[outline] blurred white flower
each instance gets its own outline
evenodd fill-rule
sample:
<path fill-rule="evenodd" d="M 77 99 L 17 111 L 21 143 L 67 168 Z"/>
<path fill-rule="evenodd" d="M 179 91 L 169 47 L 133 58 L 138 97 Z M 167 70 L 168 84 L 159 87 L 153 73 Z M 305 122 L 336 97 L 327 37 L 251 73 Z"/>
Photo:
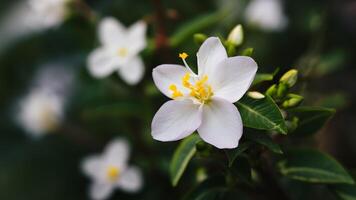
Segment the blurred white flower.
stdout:
<path fill-rule="evenodd" d="M 35 136 L 39 136 L 52 131 L 56 129 L 60 123 L 63 115 L 63 104 L 60 98 L 57 96 L 42 90 L 35 90 L 30 93 L 20 104 L 20 111 L 18 115 L 18 119 L 20 123 L 27 131 Z"/>
<path fill-rule="evenodd" d="M 252 58 L 244 56 L 228 57 L 225 49 L 218 38 L 212 36 L 204 42 L 197 53 L 198 67 L 198 73 L 197 75 L 190 69 L 185 60 L 188 55 L 184 53 L 179 55 L 183 60 L 185 67 L 180 65 L 166 64 L 161 65 L 153 69 L 153 80 L 160 91 L 168 97 L 174 99 L 165 103 L 158 111 L 154 117 L 152 123 L 152 135 L 154 139 L 161 141 L 173 141 L 181 139 L 191 134 L 196 130 L 204 141 L 213 145 L 219 148 L 234 148 L 238 146 L 239 140 L 242 135 L 243 127 L 240 115 L 236 107 L 233 103 L 239 100 L 243 96 L 250 86 L 253 80 L 257 70 L 257 65 Z"/>
<path fill-rule="evenodd" d="M 19 101 L 16 114 L 17 121 L 30 135 L 37 137 L 56 130 L 62 121 L 64 113 L 64 108 L 70 89 L 73 77 L 71 72 L 61 67 L 63 66 L 45 65 L 39 72 L 28 95 Z"/>
<path fill-rule="evenodd" d="M 88 65 L 89 71 L 95 78 L 102 78 L 107 76 L 117 70 L 122 79 L 129 84 L 137 84 L 142 79 L 144 72 L 144 65 L 142 60 L 139 56 L 138 53 L 146 47 L 146 40 L 145 36 L 146 30 L 146 24 L 142 21 L 137 22 L 127 29 L 118 21 L 111 17 L 107 17 L 100 22 L 98 30 L 99 39 L 102 46 L 94 50 L 88 57 Z"/>
<path fill-rule="evenodd" d="M 83 160 L 81 167 L 85 175 L 89 176 L 93 181 L 91 185 L 89 195 L 91 199 L 100 200 L 108 198 L 111 195 L 115 188 L 119 188 L 127 192 L 136 192 L 141 189 L 143 183 L 141 171 L 136 167 L 132 166 L 128 166 L 129 154 L 129 146 L 126 140 L 119 139 L 115 139 L 107 145 L 104 151 L 101 155 L 94 155 L 87 158 Z"/>
<path fill-rule="evenodd" d="M 25 35 L 37 32 L 60 25 L 65 18 L 67 11 L 67 5 L 66 5 L 69 0 L 23 0 L 16 3 L 5 12 L 2 16 L 0 23 L 0 37 L 2 38 L 0 41 L 0 50 L 1 50 L 14 40 Z"/>
<path fill-rule="evenodd" d="M 67 13 L 67 5 L 70 0 L 29 0 L 29 3 L 30 7 L 33 17 L 37 18 L 38 22 L 39 23 L 45 28 L 53 27 L 57 26 L 63 22 Z"/>
<path fill-rule="evenodd" d="M 248 5 L 245 12 L 245 18 L 248 24 L 255 26 L 256 26 L 261 29 L 267 31 L 280 31 L 286 28 L 287 24 L 288 24 L 288 20 L 283 11 L 281 0 L 252 0 Z"/>

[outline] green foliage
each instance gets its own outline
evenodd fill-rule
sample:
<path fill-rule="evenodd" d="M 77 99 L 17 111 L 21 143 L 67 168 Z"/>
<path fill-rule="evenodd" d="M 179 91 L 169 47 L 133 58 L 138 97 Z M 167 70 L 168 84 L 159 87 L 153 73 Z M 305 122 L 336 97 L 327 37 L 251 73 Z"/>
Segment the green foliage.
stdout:
<path fill-rule="evenodd" d="M 330 189 L 335 192 L 338 197 L 342 200 L 356 200 L 356 187 L 355 185 L 343 184 L 337 184 L 330 186 Z"/>
<path fill-rule="evenodd" d="M 346 184 L 354 184 L 354 180 L 352 178 L 347 172 L 336 160 L 329 156 L 316 150 L 302 149 L 292 150 L 286 152 L 286 159 L 279 162 L 278 166 L 281 174 L 290 178 L 306 182 L 314 183 L 335 184 L 345 183 Z"/>
<path fill-rule="evenodd" d="M 236 103 L 241 114 L 244 126 L 261 130 L 265 130 L 276 131 L 282 134 L 287 134 L 287 129 L 282 115 L 278 107 L 269 96 L 264 97 L 266 98 L 256 100 L 251 98 L 245 95 L 240 101 Z"/>
<path fill-rule="evenodd" d="M 283 153 L 279 145 L 274 142 L 273 141 L 271 137 L 264 133 L 260 132 L 252 132 L 252 131 L 246 133 L 246 138 L 257 143 L 262 145 L 266 147 L 271 151 L 274 153 L 279 154 L 283 154 Z"/>
<path fill-rule="evenodd" d="M 170 164 L 170 172 L 172 185 L 175 186 L 177 185 L 187 166 L 189 162 L 192 158 L 196 152 L 196 144 L 201 140 L 198 135 L 194 134 L 193 134 L 182 141 L 175 151 L 171 161 Z"/>
<path fill-rule="evenodd" d="M 244 152 L 250 147 L 251 143 L 250 142 L 247 142 L 240 144 L 238 147 L 232 150 L 227 150 L 225 151 L 228 158 L 228 164 L 230 168 L 233 164 L 236 158 Z"/>
<path fill-rule="evenodd" d="M 302 106 L 304 107 L 293 108 L 295 109 L 290 109 L 289 112 L 293 115 L 294 115 L 299 118 L 298 126 L 294 132 L 293 131 L 293 135 L 304 136 L 313 134 L 317 132 L 335 112 L 335 110 L 333 109 L 317 107 L 310 107 Z"/>

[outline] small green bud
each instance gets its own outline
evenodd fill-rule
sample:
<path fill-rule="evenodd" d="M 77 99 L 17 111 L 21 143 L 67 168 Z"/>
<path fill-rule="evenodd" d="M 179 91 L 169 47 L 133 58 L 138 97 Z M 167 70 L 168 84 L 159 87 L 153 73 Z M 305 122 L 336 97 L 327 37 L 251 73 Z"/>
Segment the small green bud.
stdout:
<path fill-rule="evenodd" d="M 198 168 L 197 172 L 196 173 L 196 178 L 197 182 L 201 182 L 207 179 L 208 178 L 206 170 L 203 168 Z"/>
<path fill-rule="evenodd" d="M 288 129 L 288 132 L 292 132 L 298 127 L 299 119 L 296 117 L 294 117 L 290 120 L 286 121 L 286 125 Z"/>
<path fill-rule="evenodd" d="M 282 83 L 278 84 L 278 85 L 276 97 L 279 99 L 280 99 L 286 96 L 289 88 L 288 89 L 288 85 L 283 83 Z"/>
<path fill-rule="evenodd" d="M 247 56 L 251 57 L 253 53 L 254 49 L 252 48 L 247 48 L 242 51 L 241 56 Z"/>
<path fill-rule="evenodd" d="M 275 96 L 277 92 L 277 88 L 276 84 L 273 84 L 273 85 L 269 87 L 265 93 L 267 95 L 271 96 L 271 97 Z"/>
<path fill-rule="evenodd" d="M 266 97 L 261 93 L 257 91 L 250 91 L 252 92 L 248 92 L 247 95 L 252 98 L 255 99 L 262 99 Z"/>
<path fill-rule="evenodd" d="M 298 106 L 302 102 L 304 98 L 302 96 L 294 94 L 288 94 L 287 97 L 288 99 L 283 102 L 282 105 L 285 108 L 289 108 Z"/>
<path fill-rule="evenodd" d="M 235 26 L 229 34 L 227 40 L 227 42 L 233 44 L 234 46 L 238 46 L 242 44 L 243 42 L 244 37 L 242 25 L 238 24 L 240 25 Z"/>
<path fill-rule="evenodd" d="M 204 34 L 200 33 L 196 33 L 195 35 L 194 33 L 194 41 L 199 45 L 201 45 L 207 38 L 208 37 Z"/>
<path fill-rule="evenodd" d="M 290 88 L 294 86 L 297 81 L 298 75 L 298 71 L 296 69 L 292 69 L 290 70 L 283 75 L 280 79 L 280 83 L 284 83 L 285 84 Z"/>

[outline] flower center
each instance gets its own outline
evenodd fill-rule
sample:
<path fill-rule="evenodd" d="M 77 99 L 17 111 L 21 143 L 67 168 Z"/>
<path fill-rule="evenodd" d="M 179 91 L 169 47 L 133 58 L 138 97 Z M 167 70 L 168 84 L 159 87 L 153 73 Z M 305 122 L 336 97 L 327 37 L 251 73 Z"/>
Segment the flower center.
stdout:
<path fill-rule="evenodd" d="M 191 77 L 190 73 L 186 73 L 182 78 L 182 85 L 186 88 L 190 90 L 189 96 L 194 98 L 198 100 L 201 103 L 208 103 L 213 95 L 212 87 L 208 84 L 207 83 L 208 79 L 208 75 L 205 75 L 200 79 L 196 81 L 193 83 L 190 81 Z M 172 98 L 174 99 L 183 96 L 182 92 L 178 90 L 175 84 L 171 84 L 169 88 L 172 92 Z"/>
<path fill-rule="evenodd" d="M 128 52 L 127 48 L 119 48 L 117 51 L 117 55 L 120 57 L 126 57 L 128 53 Z"/>
<path fill-rule="evenodd" d="M 109 166 L 107 169 L 106 173 L 107 177 L 110 181 L 115 181 L 119 178 L 120 174 L 120 171 L 118 167 L 113 166 Z"/>

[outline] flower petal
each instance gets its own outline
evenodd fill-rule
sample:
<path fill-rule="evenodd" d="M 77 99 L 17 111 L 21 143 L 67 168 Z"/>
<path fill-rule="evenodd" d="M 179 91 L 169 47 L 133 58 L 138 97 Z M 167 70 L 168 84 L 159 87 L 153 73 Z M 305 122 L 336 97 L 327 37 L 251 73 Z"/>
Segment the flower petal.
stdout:
<path fill-rule="evenodd" d="M 132 58 L 127 63 L 121 66 L 118 70 L 118 72 L 122 79 L 126 82 L 131 85 L 134 85 L 138 83 L 142 78 L 144 74 L 144 66 L 143 62 L 141 58 L 137 56 L 136 56 Z"/>
<path fill-rule="evenodd" d="M 96 155 L 97 156 L 91 156 L 84 159 L 81 164 L 81 168 L 84 174 L 97 180 L 99 179 L 98 174 L 98 172 L 103 170 L 103 167 L 101 157 Z"/>
<path fill-rule="evenodd" d="M 169 90 L 170 85 L 174 84 L 175 86 L 176 84 L 177 89 L 182 92 L 187 92 L 187 89 L 182 86 L 182 79 L 185 74 L 190 72 L 186 69 L 186 68 L 180 65 L 162 64 L 164 65 L 160 65 L 153 69 L 152 75 L 155 84 L 160 91 L 167 96 L 167 97 L 172 98 L 172 91 Z"/>
<path fill-rule="evenodd" d="M 237 57 L 232 57 L 225 60 L 219 64 L 219 69 L 215 70 L 214 75 L 210 77 L 209 81 L 213 88 L 214 96 L 222 98 L 227 100 L 233 103 L 239 100 L 246 92 L 254 79 L 258 67 L 256 63 L 252 58 L 244 56 L 235 56 Z"/>
<path fill-rule="evenodd" d="M 103 182 L 93 182 L 90 188 L 90 198 L 96 200 L 103 200 L 108 198 L 112 193 L 114 189 L 114 185 L 112 184 L 107 183 Z"/>
<path fill-rule="evenodd" d="M 102 78 L 107 76 L 111 74 L 115 69 L 117 64 L 117 59 L 113 58 L 109 50 L 104 48 L 98 48 L 91 53 L 88 58 L 88 63 L 87 63 L 89 71 L 91 75 L 97 78 Z"/>
<path fill-rule="evenodd" d="M 169 101 L 162 105 L 155 115 L 152 122 L 152 135 L 154 139 L 161 141 L 173 141 L 181 139 L 191 134 L 201 125 L 202 112 L 200 104 L 194 104 L 192 100 L 188 99 L 184 100 L 173 100 Z"/>
<path fill-rule="evenodd" d="M 217 68 L 219 63 L 228 57 L 225 49 L 221 43 L 220 39 L 216 37 L 210 37 L 202 44 L 197 54 L 198 66 L 198 74 L 199 76 L 206 75 L 211 76 L 216 67 Z"/>
<path fill-rule="evenodd" d="M 143 184 L 143 180 L 141 172 L 137 167 L 130 167 L 127 169 L 121 174 L 117 184 L 118 187 L 127 192 L 135 192 L 141 189 Z"/>
<path fill-rule="evenodd" d="M 122 139 L 116 139 L 112 141 L 107 145 L 107 146 L 104 153 L 105 159 L 107 163 L 107 164 L 116 166 L 122 169 L 126 168 L 129 156 L 130 151 L 128 142 L 126 140 Z"/>
<path fill-rule="evenodd" d="M 126 29 L 119 21 L 112 17 L 107 17 L 103 19 L 100 22 L 98 30 L 99 39 L 102 45 L 106 46 L 108 45 L 109 46 L 115 44 L 119 44 L 125 41 L 123 39 L 122 35 L 126 34 Z"/>
<path fill-rule="evenodd" d="M 220 149 L 227 148 L 236 148 L 242 135 L 243 127 L 241 117 L 236 107 L 231 103 L 223 99 L 213 98 L 211 102 L 203 106 L 203 112 L 202 123 L 198 130 L 200 137 L 206 142 L 215 146 Z"/>
<path fill-rule="evenodd" d="M 146 23 L 142 21 L 139 21 L 134 24 L 130 26 L 127 32 L 127 41 L 129 45 L 130 51 L 134 53 L 132 54 L 136 54 L 146 47 L 146 31 L 147 27 Z"/>

